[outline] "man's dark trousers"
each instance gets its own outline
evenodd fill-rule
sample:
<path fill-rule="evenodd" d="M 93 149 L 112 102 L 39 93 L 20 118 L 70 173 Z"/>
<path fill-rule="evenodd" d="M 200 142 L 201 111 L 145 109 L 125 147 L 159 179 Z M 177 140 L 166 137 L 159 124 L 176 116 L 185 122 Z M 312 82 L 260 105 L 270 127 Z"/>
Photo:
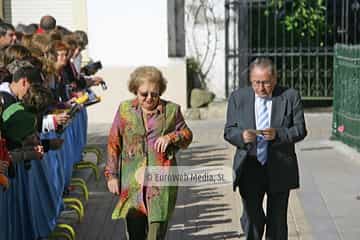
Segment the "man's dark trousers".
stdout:
<path fill-rule="evenodd" d="M 264 230 L 264 224 L 267 225 L 266 235 L 268 240 L 287 240 L 287 228 L 286 219 L 289 190 L 299 188 L 299 172 L 295 148 L 295 143 L 304 139 L 307 133 L 305 124 L 305 120 L 300 95 L 296 90 L 276 86 L 272 93 L 272 102 L 270 128 L 276 129 L 276 134 L 275 139 L 269 141 L 267 160 L 266 164 L 262 166 L 255 157 L 250 158 L 255 145 L 244 142 L 243 137 L 243 132 L 247 129 L 256 129 L 255 106 L 255 92 L 251 87 L 239 89 L 233 92 L 229 98 L 228 103 L 227 118 L 224 130 L 224 139 L 236 147 L 233 164 L 233 169 L 235 173 L 233 188 L 235 190 L 238 185 L 242 196 L 245 208 L 245 212 L 248 217 L 248 224 L 245 228 L 249 240 L 256 239 L 260 240 Z M 268 198 L 267 216 L 266 219 L 262 207 L 262 201 L 266 193 Z"/>
<path fill-rule="evenodd" d="M 244 170 L 239 182 L 240 193 L 242 200 L 244 211 L 241 221 L 243 229 L 247 237 L 246 240 L 261 240 L 264 232 L 264 228 L 266 223 L 266 240 L 288 240 L 287 217 L 289 191 L 281 192 L 269 192 L 268 184 L 269 182 L 267 164 L 261 165 L 259 161 L 257 161 L 256 157 L 247 157 L 244 163 Z M 267 198 L 267 203 L 266 216 L 263 209 L 263 200 L 266 192 Z"/>

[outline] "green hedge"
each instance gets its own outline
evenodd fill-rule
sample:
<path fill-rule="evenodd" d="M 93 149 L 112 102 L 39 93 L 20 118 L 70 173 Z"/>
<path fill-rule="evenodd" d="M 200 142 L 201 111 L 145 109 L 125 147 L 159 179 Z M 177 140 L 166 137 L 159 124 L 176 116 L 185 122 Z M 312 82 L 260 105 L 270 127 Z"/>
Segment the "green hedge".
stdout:
<path fill-rule="evenodd" d="M 333 103 L 333 114 L 332 137 L 360 150 L 360 45 L 355 45 L 351 46 L 340 44 L 335 45 L 334 68 L 334 80 Z"/>

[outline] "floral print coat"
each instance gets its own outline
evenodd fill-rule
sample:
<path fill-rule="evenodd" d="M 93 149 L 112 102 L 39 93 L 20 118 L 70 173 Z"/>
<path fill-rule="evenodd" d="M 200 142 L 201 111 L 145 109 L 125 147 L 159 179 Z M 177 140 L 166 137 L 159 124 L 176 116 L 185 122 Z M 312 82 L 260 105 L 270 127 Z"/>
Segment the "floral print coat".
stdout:
<path fill-rule="evenodd" d="M 137 99 L 125 101 L 121 103 L 117 112 L 110 131 L 108 142 L 108 158 L 105 170 L 105 176 L 108 178 L 116 175 L 120 181 L 120 194 L 119 199 L 112 216 L 113 219 L 125 218 L 130 211 L 140 212 L 148 216 L 149 222 L 162 221 L 168 221 L 175 207 L 177 191 L 177 186 L 157 186 L 146 184 L 144 169 L 153 166 L 157 167 L 176 166 L 175 154 L 179 148 L 185 148 L 192 142 L 192 132 L 187 126 L 181 113 L 179 105 L 161 99 L 155 114 L 147 116 L 147 129 L 145 129 L 141 107 Z M 165 154 L 160 153 L 155 150 L 154 145 L 157 138 L 165 135 L 169 136 L 171 140 Z"/>

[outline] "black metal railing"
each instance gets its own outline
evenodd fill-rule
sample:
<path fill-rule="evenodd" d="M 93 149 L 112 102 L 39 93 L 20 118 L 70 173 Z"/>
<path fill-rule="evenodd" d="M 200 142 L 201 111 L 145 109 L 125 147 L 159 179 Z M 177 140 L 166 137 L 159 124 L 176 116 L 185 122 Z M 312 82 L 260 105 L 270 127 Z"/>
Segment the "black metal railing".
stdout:
<path fill-rule="evenodd" d="M 226 71 L 225 92 L 227 97 L 235 88 L 248 86 L 248 65 L 256 57 L 271 57 L 277 66 L 279 79 L 277 80 L 283 85 L 299 89 L 303 99 L 318 100 L 331 100 L 333 95 L 333 60 L 335 43 L 355 44 L 360 42 L 360 0 L 324 0 L 323 21 L 318 23 L 313 32 L 299 31 L 300 26 L 289 30 L 284 23 L 285 17 L 294 13 L 294 1 L 287 0 L 281 9 L 272 8 L 269 0 L 225 0 L 225 65 Z"/>

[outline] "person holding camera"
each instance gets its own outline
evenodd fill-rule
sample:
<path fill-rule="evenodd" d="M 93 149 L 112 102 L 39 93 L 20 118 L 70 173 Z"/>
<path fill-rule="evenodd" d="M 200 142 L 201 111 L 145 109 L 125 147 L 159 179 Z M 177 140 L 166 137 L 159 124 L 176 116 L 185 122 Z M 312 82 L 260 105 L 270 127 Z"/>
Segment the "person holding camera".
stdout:
<path fill-rule="evenodd" d="M 167 230 L 167 225 L 175 207 L 177 191 L 177 186 L 156 186 L 148 182 L 144 175 L 147 167 L 157 167 L 166 171 L 167 167 L 176 166 L 175 154 L 181 148 L 185 148 L 192 142 L 192 132 L 187 126 L 181 113 L 179 105 L 160 98 L 166 88 L 166 81 L 160 71 L 156 67 L 145 66 L 136 68 L 130 75 L 129 91 L 136 95 L 135 99 L 125 101 L 121 103 L 116 113 L 110 132 L 108 140 L 108 158 L 105 169 L 105 174 L 109 191 L 114 194 L 119 195 L 119 200 L 112 215 L 113 219 L 125 218 L 128 236 L 129 240 L 164 240 Z"/>
<path fill-rule="evenodd" d="M 98 76 L 94 76 L 102 67 L 101 62 L 99 61 L 90 63 L 85 66 L 81 68 L 81 51 L 85 48 L 84 44 L 84 40 L 79 37 L 79 32 L 77 35 L 75 32 L 64 36 L 63 40 L 68 46 L 68 59 L 66 65 L 62 68 L 61 72 L 61 76 L 65 84 L 67 84 L 69 89 L 68 91 L 80 91 L 91 87 L 92 86 L 104 85 L 105 83 L 102 77 Z"/>
<path fill-rule="evenodd" d="M 32 85 L 23 98 L 21 102 L 17 102 L 12 104 L 3 111 L 2 116 L 2 133 L 7 142 L 7 147 L 10 151 L 10 155 L 18 153 L 20 154 L 17 150 L 18 148 L 22 152 L 25 159 L 24 166 L 25 170 L 31 168 L 31 160 L 42 159 L 44 153 L 50 149 L 56 149 L 63 143 L 58 141 L 62 139 L 46 140 L 44 139 L 40 140 L 39 135 L 39 131 L 41 124 L 42 113 L 46 110 L 53 100 L 50 90 L 45 88 L 40 85 Z M 36 153 L 32 155 L 30 159 L 25 154 L 30 151 Z M 16 168 L 15 160 L 14 162 Z"/>

